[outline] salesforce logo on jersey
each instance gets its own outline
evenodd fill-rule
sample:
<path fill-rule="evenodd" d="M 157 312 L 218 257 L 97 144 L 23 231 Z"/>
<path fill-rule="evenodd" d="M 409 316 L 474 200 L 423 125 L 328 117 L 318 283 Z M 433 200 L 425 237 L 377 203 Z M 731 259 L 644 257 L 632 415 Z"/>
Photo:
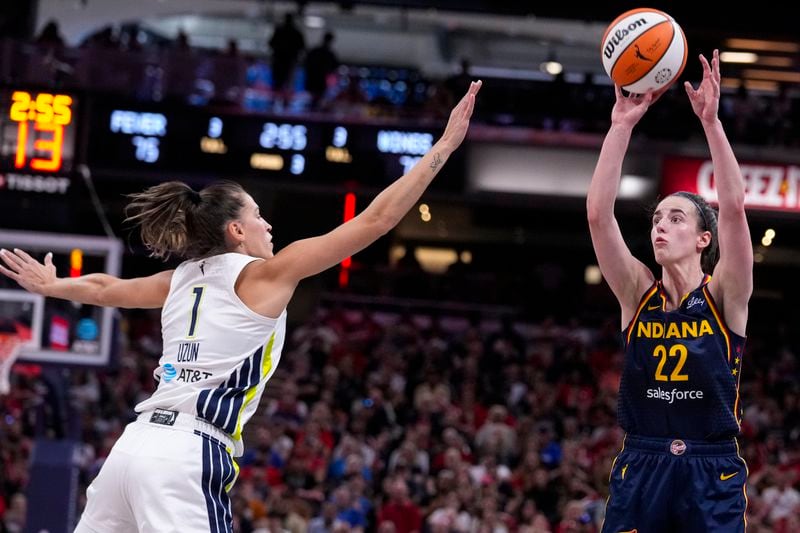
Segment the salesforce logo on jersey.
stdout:
<path fill-rule="evenodd" d="M 704 395 L 702 390 L 692 390 L 684 391 L 675 389 L 669 390 L 670 389 L 664 390 L 659 387 L 655 389 L 647 389 L 646 396 L 650 399 L 656 399 L 665 401 L 671 404 L 676 400 L 702 400 Z"/>
<path fill-rule="evenodd" d="M 171 364 L 168 363 L 163 366 L 162 379 L 166 382 L 170 382 L 176 377 L 177 373 L 175 367 Z"/>

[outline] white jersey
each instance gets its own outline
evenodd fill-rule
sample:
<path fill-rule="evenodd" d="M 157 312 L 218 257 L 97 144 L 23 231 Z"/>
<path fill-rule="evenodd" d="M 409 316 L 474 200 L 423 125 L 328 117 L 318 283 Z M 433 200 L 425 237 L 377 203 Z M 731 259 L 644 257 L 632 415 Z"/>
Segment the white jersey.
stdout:
<path fill-rule="evenodd" d="M 182 412 L 204 419 L 231 436 L 235 444 L 234 456 L 243 454 L 242 428 L 254 413 L 267 382 L 278 365 L 285 336 L 286 309 L 276 319 L 262 316 L 247 307 L 235 292 L 235 284 L 244 267 L 258 258 L 235 253 L 226 253 L 199 260 L 186 261 L 175 270 L 162 313 L 163 353 L 153 377 L 160 382 L 153 396 L 135 406 L 136 413 L 158 409 Z"/>

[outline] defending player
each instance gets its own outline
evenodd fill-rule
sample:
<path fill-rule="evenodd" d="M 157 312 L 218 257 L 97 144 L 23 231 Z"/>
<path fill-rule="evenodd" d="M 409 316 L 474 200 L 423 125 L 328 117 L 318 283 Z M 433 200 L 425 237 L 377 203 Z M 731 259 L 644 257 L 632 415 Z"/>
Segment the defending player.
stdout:
<path fill-rule="evenodd" d="M 239 185 L 229 182 L 214 184 L 197 193 L 181 182 L 166 182 L 135 195 L 128 208 L 129 219 L 140 225 L 143 241 L 158 258 L 178 255 L 188 259 L 176 269 L 144 278 L 123 280 L 101 273 L 73 279 L 58 279 L 49 253 L 42 265 L 22 250 L 0 251 L 5 266 L 0 271 L 31 292 L 95 305 L 147 308 L 162 308 L 163 353 L 155 374 L 160 383 L 153 396 L 137 405 L 138 420 L 128 425 L 88 490 L 88 503 L 76 531 L 80 533 L 157 532 L 233 532 L 228 492 L 236 479 L 237 467 L 232 457 L 243 454 L 242 428 L 255 411 L 264 387 L 279 362 L 285 332 L 286 308 L 299 281 L 335 265 L 364 248 L 394 227 L 416 202 L 465 136 L 481 81 L 473 83 L 451 114 L 443 136 L 414 168 L 380 193 L 361 214 L 325 235 L 294 242 L 273 256 L 271 226 L 261 217 L 257 203 Z"/>
<path fill-rule="evenodd" d="M 741 413 L 738 392 L 749 300 L 752 290 L 753 253 L 744 206 L 744 182 L 736 160 L 717 115 L 720 95 L 719 54 L 714 50 L 711 66 L 702 55 L 703 79 L 696 91 L 688 82 L 684 84 L 694 112 L 700 119 L 711 153 L 719 201 L 719 217 L 700 196 L 680 191 L 661 200 L 652 216 L 651 243 L 662 274 L 658 280 L 645 265 L 632 256 L 623 239 L 613 212 L 623 161 L 633 128 L 656 98 L 653 94 L 626 98 L 617 87 L 610 129 L 603 145 L 588 194 L 587 207 L 591 235 L 599 266 L 621 307 L 625 360 L 619 395 L 618 419 L 627 436 L 612 468 L 604 532 L 744 532 L 746 503 L 745 485 L 747 470 L 736 443 Z"/>

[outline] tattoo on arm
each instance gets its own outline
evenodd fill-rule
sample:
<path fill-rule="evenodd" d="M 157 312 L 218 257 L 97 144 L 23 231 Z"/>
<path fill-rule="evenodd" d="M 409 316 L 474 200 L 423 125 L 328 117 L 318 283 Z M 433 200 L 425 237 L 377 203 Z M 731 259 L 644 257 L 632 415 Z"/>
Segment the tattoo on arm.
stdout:
<path fill-rule="evenodd" d="M 433 157 L 433 161 L 430 164 L 430 166 L 431 170 L 435 172 L 440 166 L 442 162 L 442 161 L 441 157 L 439 153 L 435 153 Z"/>

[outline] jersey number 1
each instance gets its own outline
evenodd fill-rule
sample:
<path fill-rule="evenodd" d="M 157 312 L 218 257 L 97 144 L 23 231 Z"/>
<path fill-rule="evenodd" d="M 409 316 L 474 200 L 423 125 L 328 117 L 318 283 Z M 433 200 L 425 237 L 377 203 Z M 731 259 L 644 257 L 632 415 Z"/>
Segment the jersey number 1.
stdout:
<path fill-rule="evenodd" d="M 198 317 L 199 313 L 199 308 L 202 297 L 205 287 L 203 286 L 197 286 L 192 288 L 192 292 L 194 296 L 194 302 L 192 307 L 189 328 L 187 338 L 191 338 L 195 337 L 195 331 Z"/>

